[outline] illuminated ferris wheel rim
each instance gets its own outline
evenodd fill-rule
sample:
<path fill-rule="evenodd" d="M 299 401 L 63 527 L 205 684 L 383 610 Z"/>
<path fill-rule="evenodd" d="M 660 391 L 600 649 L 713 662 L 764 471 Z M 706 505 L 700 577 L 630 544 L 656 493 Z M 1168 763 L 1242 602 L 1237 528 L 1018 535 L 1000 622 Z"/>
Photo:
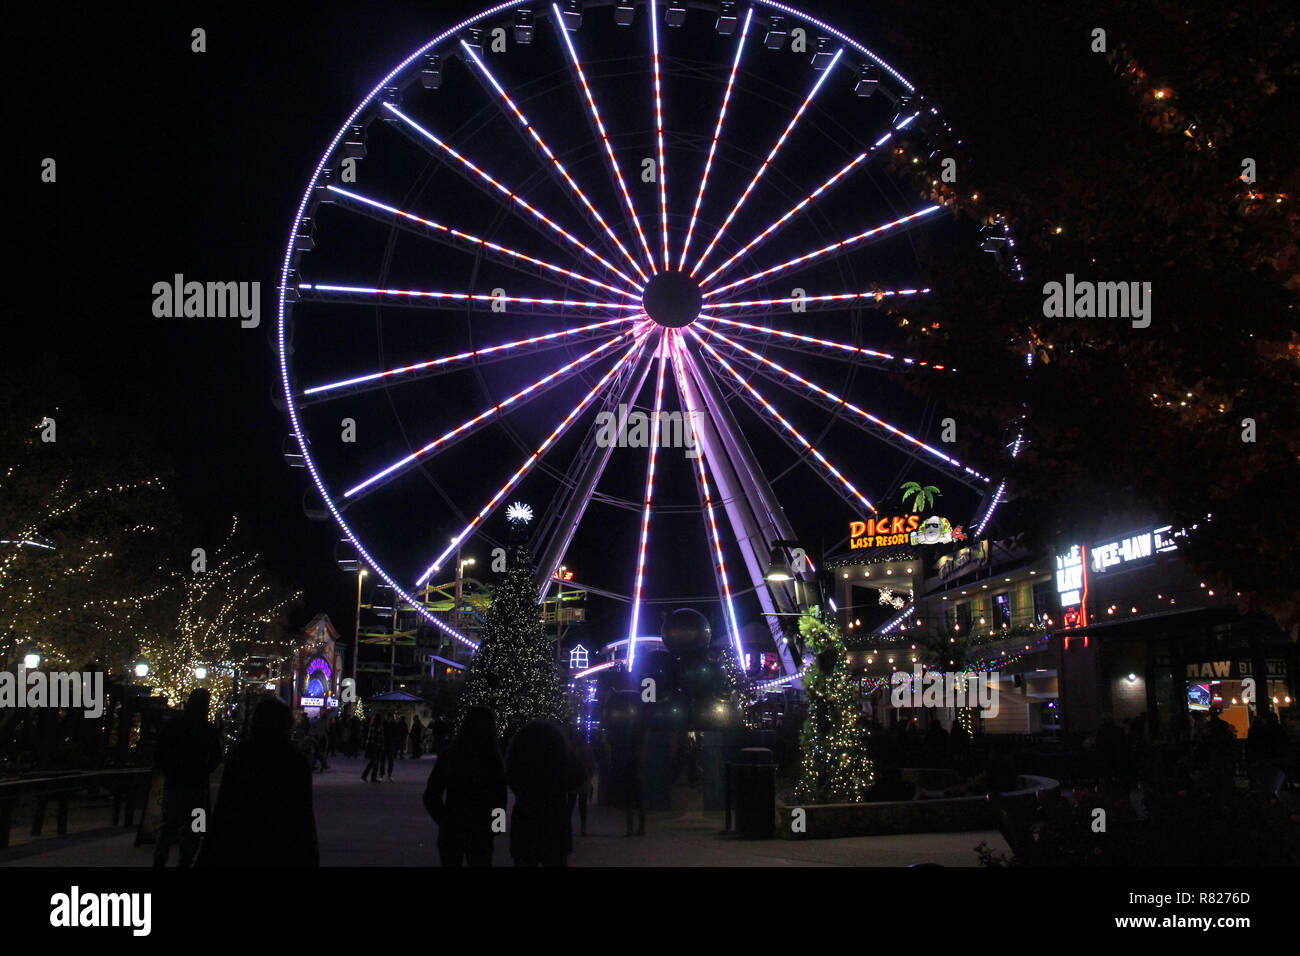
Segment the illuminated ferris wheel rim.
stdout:
<path fill-rule="evenodd" d="M 656 284 L 661 287 L 666 284 L 663 280 L 669 276 L 684 274 L 684 266 L 687 252 L 690 246 L 697 215 L 699 211 L 699 204 L 697 200 L 676 272 L 671 268 L 667 222 L 667 205 L 666 186 L 662 185 L 667 180 L 667 175 L 660 177 L 660 202 L 658 208 L 651 211 L 643 217 L 650 224 L 652 232 L 657 211 L 661 227 L 662 245 L 658 248 L 653 247 L 647 236 L 641 233 L 641 222 L 632 208 L 632 201 L 627 195 L 624 186 L 624 197 L 633 213 L 632 223 L 637 227 L 638 237 L 645 252 L 650 270 L 648 274 L 640 268 L 639 260 L 633 257 L 611 232 L 609 236 L 623 254 L 627 262 L 614 265 L 604 261 L 607 272 L 600 275 L 609 282 L 593 284 L 603 284 L 610 293 L 624 297 L 617 303 L 611 302 L 595 303 L 590 300 L 520 299 L 526 303 L 537 302 L 547 304 L 560 302 L 567 307 L 579 307 L 599 305 L 606 309 L 620 309 L 625 315 L 627 322 L 634 324 L 629 337 L 633 344 L 627 351 L 616 350 L 610 354 L 621 353 L 623 357 L 619 363 L 634 356 L 633 367 L 640 364 L 643 352 L 651 337 L 658 332 L 658 341 L 651 353 L 659 357 L 659 367 L 658 386 L 656 390 L 656 411 L 661 402 L 663 377 L 666 365 L 673 364 L 675 375 L 683 376 L 687 364 L 695 361 L 686 350 L 685 344 L 692 340 L 702 354 L 706 352 L 717 361 L 718 366 L 727 370 L 742 389 L 746 389 L 756 397 L 760 403 L 767 407 L 767 402 L 735 369 L 714 346 L 722 346 L 729 350 L 727 354 L 735 361 L 739 362 L 744 354 L 749 359 L 761 363 L 758 368 L 749 367 L 750 377 L 759 374 L 786 387 L 789 380 L 798 381 L 801 385 L 811 387 L 839 410 L 846 407 L 900 434 L 904 434 L 875 418 L 834 393 L 813 385 L 792 371 L 747 348 L 744 339 L 738 340 L 730 337 L 726 332 L 736 333 L 736 326 L 747 327 L 752 331 L 757 330 L 768 335 L 786 335 L 787 333 L 761 325 L 755 326 L 738 320 L 743 318 L 762 317 L 762 313 L 711 315 L 709 310 L 733 306 L 739 308 L 765 308 L 782 304 L 790 300 L 772 299 L 742 299 L 734 302 L 710 303 L 707 299 L 722 292 L 729 291 L 754 281 L 760 280 L 768 274 L 800 262 L 804 257 L 787 261 L 779 266 L 744 278 L 719 287 L 709 288 L 704 284 L 721 273 L 722 268 L 735 262 L 741 253 L 734 255 L 711 273 L 695 286 L 684 292 L 680 289 L 674 290 L 666 297 L 674 303 L 672 307 L 656 307 L 652 309 L 652 301 L 659 289 L 655 289 Z M 574 57 L 574 65 L 578 63 L 568 36 L 568 30 L 559 20 L 559 5 L 533 3 L 528 0 L 511 0 L 513 1 L 495 5 L 459 23 L 434 37 L 417 49 L 385 76 L 357 106 L 342 124 L 324 152 L 313 173 L 296 211 L 291 228 L 285 256 L 282 265 L 277 307 L 276 347 L 280 371 L 281 384 L 293 434 L 302 454 L 303 462 L 325 506 L 346 537 L 356 549 L 358 555 L 384 582 L 393 588 L 394 592 L 416 609 L 433 624 L 451 636 L 472 648 L 477 646 L 463 635 L 430 613 L 402 587 L 400 583 L 387 572 L 379 561 L 371 555 L 359 537 L 344 518 L 340 508 L 335 499 L 331 494 L 309 450 L 307 437 L 299 417 L 299 396 L 295 395 L 290 376 L 286 335 L 287 317 L 292 308 L 288 303 L 288 293 L 304 288 L 314 291 L 339 292 L 343 294 L 365 294 L 406 296 L 423 295 L 456 295 L 448 293 L 432 293 L 418 290 L 359 289 L 325 284 L 312 286 L 305 284 L 295 286 L 290 279 L 294 275 L 295 261 L 300 253 L 299 244 L 300 231 L 306 214 L 317 203 L 325 172 L 338 156 L 339 148 L 348 132 L 366 113 L 377 105 L 394 80 L 406 73 L 419 61 L 421 57 L 475 25 L 489 21 L 517 8 L 531 9 L 538 6 L 549 7 L 556 13 L 556 25 Z M 785 14 L 797 19 L 800 24 L 811 26 L 825 35 L 834 38 L 866 58 L 869 64 L 880 69 L 901 87 L 904 95 L 911 95 L 916 91 L 911 83 L 889 64 L 865 46 L 830 25 L 795 8 L 778 2 L 766 2 L 741 6 L 747 11 L 745 15 L 745 27 L 747 31 L 755 10 L 760 8 L 769 14 L 776 13 Z M 654 46 L 656 117 L 658 128 L 658 153 L 662 170 L 664 153 L 663 144 L 663 123 L 659 88 L 658 51 L 658 30 L 657 3 L 653 0 L 644 0 L 638 6 L 648 6 L 651 14 L 651 30 Z M 645 533 L 648 528 L 649 514 L 649 505 L 647 501 L 646 513 L 643 523 L 642 545 L 640 559 L 638 563 L 636 592 L 632 598 L 634 602 L 633 620 L 630 633 L 635 635 L 644 562 Z M 708 479 L 705 474 L 702 454 L 699 479 L 704 483 L 706 505 L 700 510 L 709 512 L 708 519 L 712 526 L 714 542 L 717 546 L 718 562 L 722 563 L 721 546 L 717 541 L 717 524 L 713 517 L 707 497 Z M 700 314 L 698 317 L 708 321 L 695 323 L 691 318 L 683 318 L 681 300 L 683 295 L 689 297 L 699 297 L 693 302 L 698 302 Z M 800 436 L 800 440 L 806 449 L 810 451 L 847 487 L 862 501 L 874 509 L 830 463 L 826 461 Z M 1000 500 L 1005 487 L 1005 482 L 999 484 L 979 525 L 979 531 L 983 528 Z M 733 643 L 738 644 L 738 632 L 734 612 L 730 607 L 730 591 L 725 602 L 731 617 L 728 628 L 733 633 Z M 705 250 L 705 255 L 700 258 L 690 275 L 694 276 L 723 232 L 721 228 Z M 464 45 L 462 40 L 462 45 L 469 56 L 491 81 L 495 85 L 490 73 L 475 56 L 472 49 Z M 412 125 L 416 125 L 406 117 L 391 103 L 384 103 L 383 108 Z M 866 298 L 866 293 L 835 294 L 824 298 L 831 300 L 849 298 Z M 446 558 L 445 552 L 430 568 L 421 579 L 421 583 L 427 580 L 430 572 L 437 569 Z M 914 115 L 877 142 L 876 146 L 880 146 L 890 135 L 909 123 L 918 114 Z M 891 223 L 877 229 L 868 231 L 853 238 L 853 242 L 866 237 L 882 228 L 892 227 L 898 223 Z M 612 6 L 612 0 L 584 4 L 586 8 Z M 679 378 L 678 383 L 679 393 L 685 398 L 684 392 L 689 389 L 684 378 Z M 848 167 L 808 198 L 813 198 L 842 175 Z M 911 294 L 925 290 L 913 289 L 893 291 L 885 294 Z M 623 286 L 613 286 L 609 284 L 615 281 L 606 273 L 613 273 L 623 281 Z M 453 546 L 473 529 L 473 524 L 453 540 Z M 652 484 L 653 468 L 653 445 L 652 448 L 648 484 Z M 934 449 L 924 446 L 930 451 L 956 464 L 954 460 Z M 628 264 L 642 281 L 633 278 L 626 270 Z M 935 206 L 913 215 L 927 214 L 941 208 Z M 811 339 L 827 346 L 835 346 L 840 344 L 816 339 Z M 987 482 L 990 481 L 967 467 L 965 470 Z M 587 90 L 593 113 L 596 113 L 596 106 Z M 782 420 L 782 424 L 797 436 L 798 433 Z M 347 192 L 331 184 L 329 188 L 337 192 Z M 827 69 L 821 73 L 822 80 L 833 70 Z M 838 60 L 843 47 L 835 55 L 832 65 Z M 522 122 L 523 118 L 512 104 L 510 105 Z M 738 47 L 736 58 L 736 65 L 740 60 L 740 51 Z M 859 349 L 855 351 L 866 354 L 871 350 Z M 804 103 L 805 108 L 812 97 L 811 93 Z M 700 188 L 700 199 L 704 191 L 704 181 Z M 629 241 L 628 245 L 636 249 L 635 241 Z M 760 239 L 767 235 L 770 229 L 755 239 Z M 741 202 L 749 195 L 747 189 L 742 197 Z M 688 5 L 697 8 L 703 5 L 692 3 Z M 914 443 L 920 445 L 919 441 L 906 436 Z M 787 129 L 787 135 L 794 124 L 794 120 Z M 645 373 L 649 373 L 651 365 L 647 364 Z M 706 163 L 705 181 L 707 181 L 708 166 Z M 661 262 L 663 266 L 662 273 L 657 267 Z M 504 92 L 498 84 L 497 89 L 504 96 Z M 932 107 L 926 107 L 933 113 L 938 114 Z M 389 210 L 404 215 L 402 210 Z M 814 95 L 821 81 L 813 88 Z M 735 77 L 735 70 L 733 66 L 732 75 L 733 82 Z M 718 126 L 721 130 L 722 121 L 720 116 Z M 708 338 L 700 335 L 701 330 L 705 332 Z M 617 339 L 626 343 L 621 334 Z M 586 90 L 586 82 L 584 77 L 583 86 Z M 821 250 L 814 254 L 820 254 L 826 250 Z M 772 412 L 780 419 L 779 413 Z M 427 136 L 427 131 L 419 130 Z M 601 121 L 597 115 L 598 126 Z M 731 90 L 728 84 L 728 96 Z M 691 340 L 685 338 L 688 333 Z M 781 224 L 773 222 L 773 226 Z M 725 113 L 725 99 L 723 109 Z M 744 38 L 742 33 L 742 46 Z M 727 224 L 731 221 L 729 216 Z"/>

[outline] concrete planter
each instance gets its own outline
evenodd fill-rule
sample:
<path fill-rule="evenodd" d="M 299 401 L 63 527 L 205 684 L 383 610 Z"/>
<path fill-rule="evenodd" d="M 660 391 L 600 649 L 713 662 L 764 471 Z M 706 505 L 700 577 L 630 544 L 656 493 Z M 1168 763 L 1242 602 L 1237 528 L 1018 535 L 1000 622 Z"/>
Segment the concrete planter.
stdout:
<path fill-rule="evenodd" d="M 777 805 L 778 826 L 782 837 L 795 840 L 907 833 L 957 831 L 996 828 L 997 820 L 993 806 L 987 795 L 965 797 L 865 803 L 808 805 Z M 1008 805 L 1035 802 L 1039 793 L 1059 788 L 1059 782 L 1045 777 L 1022 775 L 1017 778 L 1018 789 L 1000 795 Z M 802 832 L 795 832 L 795 822 L 802 819 Z M 804 810 L 802 818 L 795 811 Z"/>

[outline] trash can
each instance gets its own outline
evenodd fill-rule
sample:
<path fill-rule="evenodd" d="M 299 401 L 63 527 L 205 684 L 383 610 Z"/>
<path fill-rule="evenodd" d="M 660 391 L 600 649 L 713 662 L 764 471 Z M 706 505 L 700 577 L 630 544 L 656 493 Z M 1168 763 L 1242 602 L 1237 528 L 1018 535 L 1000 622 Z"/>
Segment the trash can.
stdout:
<path fill-rule="evenodd" d="M 744 748 L 740 754 L 740 761 L 728 764 L 728 781 L 729 785 L 728 818 L 734 812 L 734 828 L 739 837 L 751 839 L 767 839 L 772 837 L 775 824 L 775 790 L 776 768 L 770 748 Z"/>

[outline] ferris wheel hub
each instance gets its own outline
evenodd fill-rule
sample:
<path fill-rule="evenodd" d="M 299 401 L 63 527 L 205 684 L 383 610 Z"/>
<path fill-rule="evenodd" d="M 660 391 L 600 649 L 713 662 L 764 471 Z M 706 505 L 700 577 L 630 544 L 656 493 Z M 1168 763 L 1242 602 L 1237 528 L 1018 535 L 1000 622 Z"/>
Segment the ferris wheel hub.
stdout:
<path fill-rule="evenodd" d="M 650 278 L 643 291 L 642 302 L 647 315 L 660 326 L 671 328 L 681 328 L 691 324 L 699 314 L 702 301 L 700 285 L 687 273 L 680 271 L 658 272 Z"/>

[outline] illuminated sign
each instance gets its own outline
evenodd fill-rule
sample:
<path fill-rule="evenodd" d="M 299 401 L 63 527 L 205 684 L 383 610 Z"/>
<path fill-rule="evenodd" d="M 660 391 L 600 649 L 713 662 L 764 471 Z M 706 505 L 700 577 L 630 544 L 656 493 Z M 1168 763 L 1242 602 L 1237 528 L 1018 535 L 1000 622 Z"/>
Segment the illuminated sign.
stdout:
<path fill-rule="evenodd" d="M 941 556 L 937 563 L 937 575 L 943 581 L 960 574 L 967 570 L 987 564 L 989 560 L 989 540 L 981 540 L 952 554 Z"/>
<path fill-rule="evenodd" d="M 578 644 L 570 651 L 570 669 L 586 669 L 589 665 L 589 652 L 583 645 Z"/>
<path fill-rule="evenodd" d="M 1055 556 L 1056 573 L 1056 588 L 1062 612 L 1062 624 L 1067 628 L 1084 626 L 1087 622 L 1086 603 L 1088 585 L 1086 559 L 1088 548 L 1074 544 L 1066 554 Z"/>
<path fill-rule="evenodd" d="M 311 707 L 318 708 L 337 708 L 339 704 L 338 698 L 331 697 L 304 696 L 299 699 L 300 703 L 300 707 L 307 708 Z"/>
<path fill-rule="evenodd" d="M 1235 659 L 1218 661 L 1190 662 L 1186 664 L 1186 677 L 1190 679 L 1237 679 L 1252 676 L 1254 672 L 1254 663 L 1250 660 Z M 1273 658 L 1265 661 L 1267 677 L 1280 679 L 1286 676 L 1286 660 Z"/>
<path fill-rule="evenodd" d="M 310 661 L 306 668 L 306 673 L 310 675 L 322 670 L 327 680 L 332 676 L 332 667 L 324 658 L 318 657 Z"/>
<path fill-rule="evenodd" d="M 850 549 L 857 549 L 909 544 L 909 535 L 921 525 L 920 515 L 912 514 L 904 517 L 883 517 L 871 518 L 864 521 L 853 521 L 850 525 Z"/>
<path fill-rule="evenodd" d="M 571 581 L 574 576 L 574 572 L 570 570 L 565 570 L 560 572 L 559 576 L 561 580 L 567 581 Z"/>
<path fill-rule="evenodd" d="M 1102 573 L 1112 568 L 1141 562 L 1157 554 L 1177 550 L 1177 538 L 1185 535 L 1185 531 L 1173 531 L 1171 525 L 1123 537 L 1112 541 L 1093 546 L 1089 569 L 1093 573 Z"/>
<path fill-rule="evenodd" d="M 921 523 L 918 528 L 911 533 L 909 543 L 913 545 L 926 545 L 952 542 L 967 539 L 960 525 L 954 528 L 947 519 L 939 516 L 931 516 Z"/>

